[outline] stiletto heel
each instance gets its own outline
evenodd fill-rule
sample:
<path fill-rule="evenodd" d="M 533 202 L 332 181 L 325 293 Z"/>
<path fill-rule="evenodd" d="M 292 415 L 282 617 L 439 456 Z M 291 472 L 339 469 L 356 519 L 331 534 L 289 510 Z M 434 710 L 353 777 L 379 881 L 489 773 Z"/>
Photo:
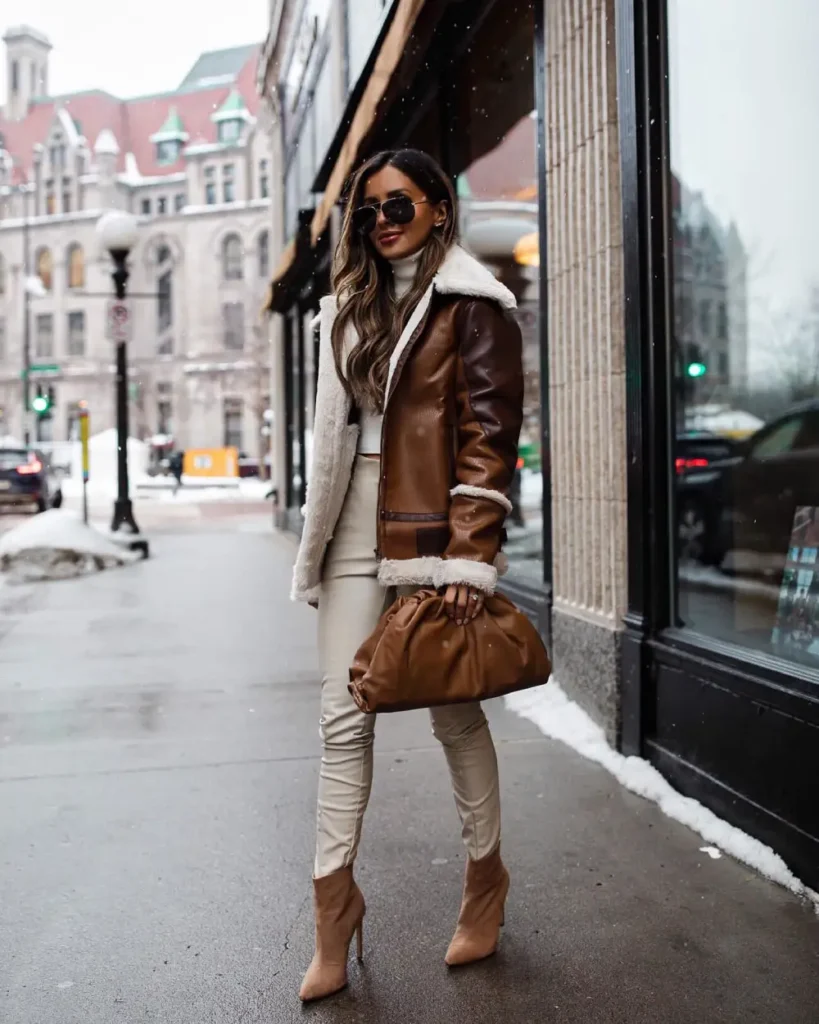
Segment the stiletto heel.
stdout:
<path fill-rule="evenodd" d="M 358 962 L 363 962 L 364 957 L 363 954 L 363 916 L 357 928 L 356 937 L 357 943 L 356 950 L 356 954 Z"/>

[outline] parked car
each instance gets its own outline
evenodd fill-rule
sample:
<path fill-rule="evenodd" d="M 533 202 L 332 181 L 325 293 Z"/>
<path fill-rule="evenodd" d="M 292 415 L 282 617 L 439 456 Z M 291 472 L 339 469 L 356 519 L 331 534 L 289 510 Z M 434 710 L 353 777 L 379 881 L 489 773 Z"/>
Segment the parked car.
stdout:
<path fill-rule="evenodd" d="M 0 447 L 0 507 L 17 506 L 34 511 L 41 512 L 51 507 L 59 507 L 62 503 L 62 493 L 59 479 L 51 468 L 50 461 L 46 455 L 32 448 L 20 447 Z"/>
<path fill-rule="evenodd" d="M 242 478 L 255 477 L 259 477 L 259 458 L 247 455 L 244 451 L 239 453 L 238 464 L 239 476 Z M 271 472 L 272 461 L 270 455 L 266 455 L 264 461 L 268 478 Z"/>
<path fill-rule="evenodd" d="M 695 502 L 703 517 L 703 561 L 719 565 L 730 551 L 742 553 L 745 571 L 767 571 L 783 564 L 787 556 L 796 508 L 819 506 L 819 403 L 818 399 L 795 407 L 762 428 L 749 439 L 736 445 L 732 455 L 686 472 L 679 478 L 678 507 L 682 510 L 685 502 Z"/>

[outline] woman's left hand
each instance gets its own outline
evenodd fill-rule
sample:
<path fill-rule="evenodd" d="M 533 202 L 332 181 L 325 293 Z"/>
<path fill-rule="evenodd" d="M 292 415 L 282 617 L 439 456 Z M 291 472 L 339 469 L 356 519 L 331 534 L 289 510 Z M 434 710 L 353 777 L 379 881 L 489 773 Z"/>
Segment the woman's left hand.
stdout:
<path fill-rule="evenodd" d="M 444 596 L 445 605 L 447 612 L 457 625 L 462 625 L 476 618 L 483 606 L 484 600 L 483 592 L 465 585 L 449 585 Z"/>

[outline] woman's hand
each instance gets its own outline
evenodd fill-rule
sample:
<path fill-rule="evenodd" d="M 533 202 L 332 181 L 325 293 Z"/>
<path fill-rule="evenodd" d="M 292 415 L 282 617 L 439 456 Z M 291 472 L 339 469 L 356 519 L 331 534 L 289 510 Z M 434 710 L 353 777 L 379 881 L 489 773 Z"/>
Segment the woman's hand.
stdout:
<path fill-rule="evenodd" d="M 483 606 L 484 600 L 483 592 L 465 585 L 450 585 L 445 592 L 444 599 L 447 612 L 457 625 L 462 625 L 476 618 Z"/>

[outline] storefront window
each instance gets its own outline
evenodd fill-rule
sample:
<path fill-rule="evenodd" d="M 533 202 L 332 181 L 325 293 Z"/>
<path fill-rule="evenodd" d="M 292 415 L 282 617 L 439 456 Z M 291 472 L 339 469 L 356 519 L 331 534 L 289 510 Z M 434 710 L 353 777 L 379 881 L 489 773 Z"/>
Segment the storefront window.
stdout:
<path fill-rule="evenodd" d="M 523 336 L 525 383 L 524 420 L 520 444 L 520 457 L 512 491 L 513 511 L 507 522 L 508 541 L 505 548 L 515 576 L 536 585 L 543 583 L 543 461 L 541 425 L 538 202 L 537 139 L 533 65 L 534 29 L 530 3 L 497 4 L 458 67 L 454 91 L 457 105 L 453 145 L 461 207 L 463 244 L 491 268 L 519 302 L 516 314 Z"/>
<path fill-rule="evenodd" d="M 303 399 L 305 407 L 304 417 L 305 429 L 305 456 L 306 482 L 310 482 L 313 448 L 313 425 L 315 417 L 315 404 L 317 367 L 316 360 L 317 351 L 312 323 L 316 313 L 315 309 L 308 309 L 302 316 L 304 375 L 304 382 Z"/>
<path fill-rule="evenodd" d="M 333 62 L 328 54 L 321 68 L 317 82 L 313 102 L 315 110 L 315 142 L 317 159 L 321 159 L 327 151 L 337 127 L 337 105 L 334 101 L 335 71 Z"/>
<path fill-rule="evenodd" d="M 306 113 L 298 140 L 299 183 L 300 187 L 298 201 L 301 208 L 308 208 L 314 205 L 315 200 L 312 193 L 311 188 L 316 169 L 315 136 L 316 106 L 312 104 Z"/>
<path fill-rule="evenodd" d="M 295 154 L 286 172 L 285 185 L 285 236 L 289 239 L 296 233 L 299 204 L 299 160 Z"/>
<path fill-rule="evenodd" d="M 819 207 L 814 176 L 819 149 L 813 127 L 819 114 L 819 7 L 811 0 L 719 0 L 669 0 L 671 178 L 676 422 L 676 471 L 679 619 L 692 630 L 819 669 L 819 245 Z"/>
<path fill-rule="evenodd" d="M 299 510 L 306 500 L 308 443 L 305 398 L 305 364 L 304 323 L 295 305 L 287 315 L 288 324 L 286 344 L 288 349 L 285 369 L 290 377 L 287 399 L 288 434 L 290 447 L 289 458 L 290 484 L 290 507 Z"/>
<path fill-rule="evenodd" d="M 348 65 L 347 72 L 348 76 L 347 89 L 351 90 L 355 85 L 365 66 L 390 6 L 390 0 L 357 0 L 355 6 L 349 4 L 346 20 Z"/>

